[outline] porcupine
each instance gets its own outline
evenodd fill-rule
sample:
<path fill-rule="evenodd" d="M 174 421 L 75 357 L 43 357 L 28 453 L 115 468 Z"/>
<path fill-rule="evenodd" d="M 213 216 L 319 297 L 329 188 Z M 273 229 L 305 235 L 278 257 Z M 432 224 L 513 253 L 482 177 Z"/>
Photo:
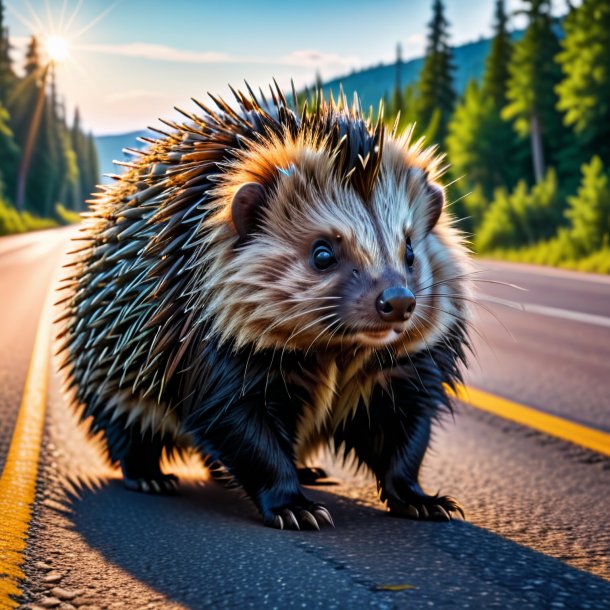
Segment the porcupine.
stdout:
<path fill-rule="evenodd" d="M 177 479 L 160 471 L 161 452 L 189 446 L 224 468 L 254 501 L 266 524 L 280 528 L 316 527 L 333 521 L 325 506 L 307 499 L 295 467 L 323 445 L 344 456 L 350 454 L 376 477 L 380 496 L 393 514 L 422 519 L 446 519 L 463 510 L 453 497 L 425 494 L 417 478 L 436 416 L 452 407 L 446 390 L 460 381 L 468 345 L 469 257 L 461 236 L 445 208 L 443 157 L 431 148 L 363 113 L 356 99 L 350 107 L 344 96 L 299 109 L 296 94 L 291 105 L 276 83 L 270 99 L 247 88 L 247 93 L 233 90 L 238 107 L 210 94 L 215 110 L 195 100 L 201 113 L 184 113 L 186 122 L 162 121 L 171 129 L 150 140 L 123 174 L 95 195 L 63 288 L 65 311 L 59 336 L 66 386 L 92 434 L 103 433 L 110 462 L 120 463 L 127 488 L 151 492 L 171 491 Z"/>

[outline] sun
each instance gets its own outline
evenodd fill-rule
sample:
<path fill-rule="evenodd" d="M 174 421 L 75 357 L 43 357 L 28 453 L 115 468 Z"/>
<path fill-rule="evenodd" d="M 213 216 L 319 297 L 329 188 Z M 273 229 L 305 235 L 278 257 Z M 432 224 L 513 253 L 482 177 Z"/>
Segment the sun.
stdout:
<path fill-rule="evenodd" d="M 50 61 L 56 62 L 60 62 L 66 59 L 69 54 L 69 46 L 67 41 L 64 37 L 56 35 L 51 35 L 46 39 L 45 46 L 45 50 Z"/>

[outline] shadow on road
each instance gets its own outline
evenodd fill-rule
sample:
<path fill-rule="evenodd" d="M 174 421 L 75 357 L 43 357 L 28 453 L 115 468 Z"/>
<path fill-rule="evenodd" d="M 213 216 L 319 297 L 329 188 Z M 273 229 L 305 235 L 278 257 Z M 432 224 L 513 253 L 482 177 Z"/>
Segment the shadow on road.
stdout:
<path fill-rule="evenodd" d="M 237 492 L 224 490 L 211 483 L 204 487 L 184 486 L 177 497 L 150 497 L 125 491 L 117 480 L 97 492 L 87 492 L 74 505 L 73 524 L 90 547 L 102 554 L 103 558 L 176 603 L 191 608 L 229 607 L 242 608 L 374 608 L 555 608 L 602 608 L 610 596 L 610 583 L 464 522 L 423 523 L 391 518 L 381 510 L 371 509 L 332 493 L 315 490 L 308 495 L 329 505 L 337 527 L 319 532 L 278 531 L 263 527 L 253 506 Z M 382 588 L 389 585 L 410 585 L 397 592 Z"/>

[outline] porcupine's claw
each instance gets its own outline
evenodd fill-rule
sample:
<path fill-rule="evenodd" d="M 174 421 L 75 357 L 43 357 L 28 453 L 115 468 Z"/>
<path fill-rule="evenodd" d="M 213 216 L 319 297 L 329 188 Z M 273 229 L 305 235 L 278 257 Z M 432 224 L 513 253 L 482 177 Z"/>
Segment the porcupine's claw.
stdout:
<path fill-rule="evenodd" d="M 266 524 L 277 529 L 289 529 L 298 531 L 307 529 L 320 531 L 320 525 L 330 525 L 334 528 L 334 522 L 327 508 L 320 504 L 315 503 L 306 508 L 302 506 L 292 506 L 284 508 L 277 514 L 271 518 L 265 520 Z"/>
<path fill-rule="evenodd" d="M 425 496 L 409 498 L 409 502 L 394 499 L 388 500 L 388 506 L 392 515 L 406 518 L 422 520 L 449 521 L 453 519 L 454 513 L 459 514 L 465 520 L 465 514 L 463 509 L 457 500 L 450 496 Z"/>
<path fill-rule="evenodd" d="M 334 528 L 335 527 L 334 522 L 330 513 L 323 505 L 317 505 L 314 507 L 312 507 L 312 513 L 318 523 L 326 523 L 330 525 Z"/>
<path fill-rule="evenodd" d="M 124 485 L 128 490 L 155 495 L 171 495 L 176 492 L 179 480 L 175 475 L 169 474 L 166 475 L 162 474 L 153 478 L 145 478 L 131 479 L 124 476 L 123 480 Z"/>

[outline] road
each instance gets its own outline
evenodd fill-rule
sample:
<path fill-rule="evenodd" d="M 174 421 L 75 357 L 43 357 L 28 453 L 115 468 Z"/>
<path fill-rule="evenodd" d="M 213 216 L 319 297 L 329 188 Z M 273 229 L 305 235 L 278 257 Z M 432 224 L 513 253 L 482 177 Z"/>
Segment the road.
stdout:
<path fill-rule="evenodd" d="M 25 556 L 24 607 L 104 608 L 607 608 L 610 597 L 610 534 L 607 515 L 610 502 L 610 459 L 464 405 L 438 430 L 424 466 L 425 487 L 457 495 L 467 510 L 468 522 L 421 523 L 387 517 L 369 480 L 326 463 L 338 485 L 312 489 L 310 495 L 327 502 L 338 527 L 320 532 L 280 532 L 262 527 L 252 507 L 236 492 L 223 489 L 208 481 L 196 460 L 179 468 L 183 483 L 178 497 L 149 497 L 125 491 L 68 412 L 55 377 L 51 376 L 37 497 Z M 477 361 L 468 374 L 468 384 L 594 429 L 610 431 L 610 279 L 500 263 L 481 262 L 475 342 Z M 58 267 L 67 232 L 51 232 L 0 240 L 0 375 L 0 466 L 4 460 L 18 409 L 37 322 L 47 287 Z M 526 291 L 487 281 L 517 284 Z"/>

